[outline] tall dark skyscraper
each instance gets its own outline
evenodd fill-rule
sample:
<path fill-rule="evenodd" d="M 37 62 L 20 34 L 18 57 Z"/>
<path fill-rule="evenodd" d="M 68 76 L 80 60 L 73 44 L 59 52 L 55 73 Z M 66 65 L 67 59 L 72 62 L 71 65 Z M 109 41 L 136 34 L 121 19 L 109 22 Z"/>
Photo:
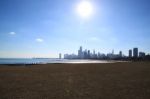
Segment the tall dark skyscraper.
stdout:
<path fill-rule="evenodd" d="M 83 52 L 83 56 L 85 60 L 86 59 L 88 58 L 88 54 L 87 49 Z"/>
<path fill-rule="evenodd" d="M 91 55 L 90 54 L 90 50 L 88 50 L 88 57 L 89 59 Z"/>
<path fill-rule="evenodd" d="M 78 51 L 78 56 L 80 59 L 84 57 L 83 56 L 82 46 L 80 46 L 80 49 Z"/>
<path fill-rule="evenodd" d="M 131 59 L 132 55 L 132 50 L 130 48 L 129 52 L 129 56 Z"/>
<path fill-rule="evenodd" d="M 138 48 L 133 48 L 133 56 L 134 58 L 138 58 Z"/>

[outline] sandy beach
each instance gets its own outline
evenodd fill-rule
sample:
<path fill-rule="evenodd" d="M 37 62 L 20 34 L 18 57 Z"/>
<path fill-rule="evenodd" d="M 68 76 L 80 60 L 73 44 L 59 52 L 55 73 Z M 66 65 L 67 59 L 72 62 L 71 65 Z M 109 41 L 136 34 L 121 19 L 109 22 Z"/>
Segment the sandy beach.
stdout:
<path fill-rule="evenodd" d="M 0 99 L 150 99 L 150 62 L 124 62 L 120 63 L 113 63 L 91 64 L 46 64 L 38 65 L 14 66 L 0 65 Z"/>

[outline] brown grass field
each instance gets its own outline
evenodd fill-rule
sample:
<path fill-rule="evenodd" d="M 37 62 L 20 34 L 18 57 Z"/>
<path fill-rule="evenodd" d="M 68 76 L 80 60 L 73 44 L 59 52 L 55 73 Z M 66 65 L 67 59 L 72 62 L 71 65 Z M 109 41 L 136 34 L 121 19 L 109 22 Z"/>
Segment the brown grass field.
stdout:
<path fill-rule="evenodd" d="M 24 66 L 6 66 L 0 65 L 0 99 L 150 99 L 150 62 L 124 62 L 120 63 L 114 63 L 92 64 L 52 64 Z"/>

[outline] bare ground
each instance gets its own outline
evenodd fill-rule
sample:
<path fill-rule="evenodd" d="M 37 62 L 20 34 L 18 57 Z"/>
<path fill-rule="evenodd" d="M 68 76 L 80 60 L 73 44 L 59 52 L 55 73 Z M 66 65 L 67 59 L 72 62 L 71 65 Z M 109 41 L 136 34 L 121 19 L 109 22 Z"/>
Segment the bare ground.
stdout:
<path fill-rule="evenodd" d="M 21 66 L 0 66 L 0 99 L 150 99 L 150 62 L 129 62 L 125 63 L 119 63 L 97 64 L 51 64 L 41 65 Z"/>

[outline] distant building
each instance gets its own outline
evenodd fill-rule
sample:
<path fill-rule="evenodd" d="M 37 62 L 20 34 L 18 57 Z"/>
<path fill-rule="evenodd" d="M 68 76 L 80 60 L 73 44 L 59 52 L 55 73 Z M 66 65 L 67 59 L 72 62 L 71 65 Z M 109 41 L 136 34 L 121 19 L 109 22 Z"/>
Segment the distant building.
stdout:
<path fill-rule="evenodd" d="M 61 57 L 61 53 L 59 53 L 59 59 L 63 58 Z"/>
<path fill-rule="evenodd" d="M 86 49 L 83 53 L 83 58 L 86 59 L 88 58 L 88 53 Z"/>
<path fill-rule="evenodd" d="M 145 57 L 145 53 L 143 52 L 139 52 L 139 56 L 140 58 L 144 58 Z"/>
<path fill-rule="evenodd" d="M 101 57 L 101 56 L 100 52 L 98 52 L 97 57 L 99 60 Z"/>
<path fill-rule="evenodd" d="M 68 59 L 69 57 L 69 55 L 68 54 L 64 54 L 64 59 Z"/>
<path fill-rule="evenodd" d="M 79 57 L 77 55 L 73 54 L 64 54 L 64 59 L 77 59 Z"/>
<path fill-rule="evenodd" d="M 114 50 L 111 50 L 113 51 L 107 54 L 101 53 L 98 51 L 96 52 L 94 49 L 92 53 L 90 50 L 86 49 L 85 50 L 81 48 L 83 47 L 81 45 L 78 51 L 78 54 L 73 54 L 75 53 L 69 54 L 64 54 L 64 59 L 112 59 L 116 60 L 121 59 L 121 60 L 123 59 L 127 59 L 129 57 L 130 60 L 132 57 L 135 59 L 139 57 L 139 58 L 143 59 L 150 59 L 149 56 L 150 58 L 150 55 L 147 55 L 143 52 L 139 52 L 138 54 L 138 48 L 129 49 L 129 53 L 128 56 L 123 55 L 123 52 L 121 51 L 120 50 L 118 54 L 116 54 L 115 55 Z M 62 58 L 61 53 L 59 53 L 59 57 L 60 59 Z"/>
<path fill-rule="evenodd" d="M 95 55 L 96 54 L 94 49 L 93 51 L 93 55 Z"/>
<path fill-rule="evenodd" d="M 88 50 L 88 58 L 90 58 L 91 57 L 90 52 L 90 50 Z"/>
<path fill-rule="evenodd" d="M 113 59 L 114 58 L 114 54 L 110 53 L 108 53 L 107 56 L 108 58 Z"/>
<path fill-rule="evenodd" d="M 93 52 L 92 58 L 95 59 L 97 58 L 97 55 L 94 49 Z"/>
<path fill-rule="evenodd" d="M 83 57 L 82 45 L 81 47 L 80 45 L 80 49 L 78 51 L 78 58 L 82 59 Z"/>
<path fill-rule="evenodd" d="M 132 50 L 129 50 L 129 58 L 133 57 L 132 56 Z"/>
<path fill-rule="evenodd" d="M 122 51 L 119 52 L 119 57 L 122 57 Z"/>
<path fill-rule="evenodd" d="M 133 48 L 133 56 L 134 58 L 138 58 L 138 48 Z"/>

